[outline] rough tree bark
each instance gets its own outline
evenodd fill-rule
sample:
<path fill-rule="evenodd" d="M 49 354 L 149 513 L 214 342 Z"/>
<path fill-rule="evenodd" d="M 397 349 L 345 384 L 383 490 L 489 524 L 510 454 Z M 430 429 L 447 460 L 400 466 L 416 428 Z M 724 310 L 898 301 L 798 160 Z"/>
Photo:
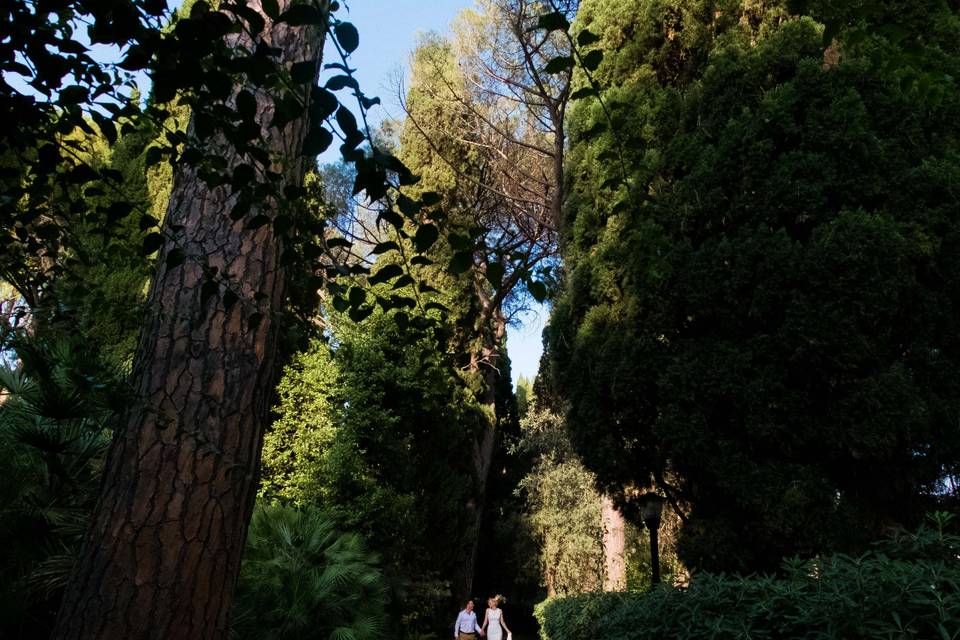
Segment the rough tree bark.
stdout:
<path fill-rule="evenodd" d="M 621 513 L 616 507 L 608 496 L 603 496 L 601 503 L 601 512 L 603 531 L 603 542 L 605 565 L 603 591 L 624 591 L 626 587 L 625 536 L 625 522 Z"/>
<path fill-rule="evenodd" d="M 235 201 L 228 187 L 208 188 L 190 168 L 177 171 L 164 226 L 177 240 L 162 247 L 147 304 L 147 311 L 134 363 L 132 382 L 136 399 L 124 417 L 112 445 L 91 529 L 68 585 L 53 636 L 59 639 L 218 639 L 227 636 L 229 610 L 254 500 L 262 439 L 273 387 L 278 331 L 275 315 L 284 300 L 284 273 L 280 259 L 283 244 L 270 225 L 244 231 L 244 221 L 233 222 L 228 215 Z M 280 131 L 261 125 L 264 144 L 288 183 L 299 184 L 304 176 L 300 154 L 309 123 L 304 115 Z M 268 20 L 263 39 L 281 50 L 284 63 L 320 59 L 324 33 L 315 27 L 291 27 Z M 217 268 L 221 277 L 241 298 L 227 310 L 220 296 L 201 296 L 205 276 L 197 259 Z M 248 86 L 257 95 L 259 123 L 270 123 L 273 107 L 270 98 Z M 221 139 L 210 143 L 233 166 L 245 161 Z M 182 265 L 166 268 L 164 257 L 178 245 L 188 257 Z M 249 326 L 250 315 L 262 313 L 260 325 Z M 269 203 L 248 214 L 271 213 Z M 259 0 L 248 3 L 262 13 Z M 256 292 L 267 296 L 254 303 Z M 291 0 L 280 0 L 282 11 Z"/>

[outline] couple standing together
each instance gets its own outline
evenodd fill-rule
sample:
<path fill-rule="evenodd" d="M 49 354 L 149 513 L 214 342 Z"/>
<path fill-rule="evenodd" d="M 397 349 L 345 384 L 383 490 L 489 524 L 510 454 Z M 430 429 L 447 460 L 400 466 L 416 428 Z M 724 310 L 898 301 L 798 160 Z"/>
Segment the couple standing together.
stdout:
<path fill-rule="evenodd" d="M 482 626 L 478 624 L 476 615 L 473 610 L 474 604 L 472 599 L 467 601 L 464 608 L 459 614 L 455 624 L 454 635 L 454 640 L 476 640 L 477 634 L 481 636 L 488 634 L 488 640 L 501 640 L 503 636 L 503 630 L 507 631 L 507 640 L 512 640 L 512 635 L 504 620 L 502 611 L 498 606 L 504 602 L 502 596 L 497 595 L 488 599 L 487 608 Z"/>

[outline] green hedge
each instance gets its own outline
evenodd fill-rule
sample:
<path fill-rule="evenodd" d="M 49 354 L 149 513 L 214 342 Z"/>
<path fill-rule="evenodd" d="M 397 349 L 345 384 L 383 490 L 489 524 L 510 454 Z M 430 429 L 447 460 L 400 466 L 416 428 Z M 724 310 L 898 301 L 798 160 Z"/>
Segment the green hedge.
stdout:
<path fill-rule="evenodd" d="M 915 534 L 900 533 L 861 557 L 837 555 L 810 561 L 788 561 L 780 577 L 698 574 L 686 590 L 664 587 L 649 593 L 592 593 L 545 601 L 536 610 L 543 640 L 722 639 L 782 639 L 929 638 L 945 640 L 960 638 L 960 538 L 942 531 L 950 517 L 940 514 L 932 528 L 922 528 Z"/>

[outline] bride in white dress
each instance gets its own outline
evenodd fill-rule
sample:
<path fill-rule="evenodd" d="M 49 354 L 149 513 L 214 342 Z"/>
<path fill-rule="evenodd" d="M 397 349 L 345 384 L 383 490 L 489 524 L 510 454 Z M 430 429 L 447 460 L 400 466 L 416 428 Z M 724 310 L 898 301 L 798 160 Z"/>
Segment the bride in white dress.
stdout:
<path fill-rule="evenodd" d="M 488 640 L 502 640 L 504 629 L 507 633 L 507 640 L 512 640 L 512 634 L 506 625 L 502 610 L 498 607 L 504 600 L 502 596 L 498 595 L 488 599 L 488 606 L 485 615 L 481 634 L 486 633 Z"/>

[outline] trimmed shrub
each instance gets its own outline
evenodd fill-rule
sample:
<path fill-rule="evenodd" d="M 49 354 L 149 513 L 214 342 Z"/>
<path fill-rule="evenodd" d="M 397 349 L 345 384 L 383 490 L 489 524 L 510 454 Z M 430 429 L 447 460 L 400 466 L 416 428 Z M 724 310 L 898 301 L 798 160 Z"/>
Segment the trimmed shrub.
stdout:
<path fill-rule="evenodd" d="M 536 610 L 543 640 L 658 639 L 684 640 L 786 638 L 815 640 L 862 638 L 960 638 L 960 537 L 943 532 L 950 515 L 936 514 L 931 527 L 922 527 L 915 533 L 898 533 L 858 558 L 839 554 L 813 560 L 789 560 L 784 563 L 781 576 L 756 575 L 744 576 L 703 573 L 696 575 L 687 589 L 663 587 L 649 593 L 593 593 L 545 601 Z"/>

